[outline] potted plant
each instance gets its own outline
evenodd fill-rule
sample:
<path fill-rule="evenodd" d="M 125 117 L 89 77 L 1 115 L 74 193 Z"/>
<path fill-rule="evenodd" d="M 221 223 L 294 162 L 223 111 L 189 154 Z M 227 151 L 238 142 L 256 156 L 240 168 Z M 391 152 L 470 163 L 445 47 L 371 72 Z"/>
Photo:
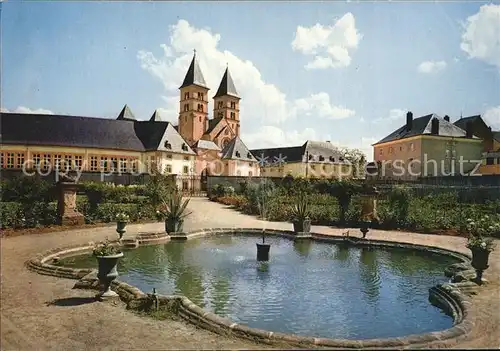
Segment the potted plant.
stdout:
<path fill-rule="evenodd" d="M 117 226 L 116 231 L 118 232 L 120 239 L 121 239 L 126 230 L 125 228 L 129 220 L 129 216 L 125 213 L 121 212 L 116 215 L 116 220 Z"/>
<path fill-rule="evenodd" d="M 494 249 L 495 247 L 492 239 L 485 236 L 490 235 L 498 230 L 499 224 L 491 221 L 487 214 L 476 222 L 468 218 L 467 228 L 469 232 L 469 238 L 466 246 L 471 250 L 472 256 L 471 266 L 476 270 L 476 282 L 480 285 L 482 282 L 482 277 L 483 271 L 489 267 L 488 263 L 490 254 Z"/>
<path fill-rule="evenodd" d="M 189 204 L 190 199 L 182 200 L 182 193 L 176 190 L 172 192 L 168 195 L 166 200 L 163 200 L 158 211 L 157 212 L 157 216 L 165 221 L 165 230 L 169 235 L 172 234 L 182 232 L 183 228 L 184 218 L 191 214 L 191 212 L 186 212 L 187 205 Z"/>
<path fill-rule="evenodd" d="M 297 195 L 296 200 L 295 206 L 292 210 L 292 220 L 295 233 L 309 233 L 311 228 L 310 211 L 310 203 L 308 198 L 305 193 L 301 193 Z"/>
<path fill-rule="evenodd" d="M 112 281 L 118 277 L 117 266 L 119 259 L 123 257 L 123 254 L 120 249 L 114 246 L 107 240 L 97 244 L 93 250 L 93 256 L 95 256 L 98 262 L 98 272 L 97 276 L 102 289 L 98 296 L 102 298 L 117 296 L 117 294 L 110 289 Z"/>

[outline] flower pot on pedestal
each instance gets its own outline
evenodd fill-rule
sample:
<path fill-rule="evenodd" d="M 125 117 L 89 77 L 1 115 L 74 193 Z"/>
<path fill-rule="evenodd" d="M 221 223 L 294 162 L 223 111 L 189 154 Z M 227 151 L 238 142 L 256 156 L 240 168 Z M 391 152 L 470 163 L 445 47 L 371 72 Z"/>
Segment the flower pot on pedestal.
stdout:
<path fill-rule="evenodd" d="M 120 252 L 116 254 L 107 256 L 96 256 L 98 263 L 98 272 L 97 276 L 102 289 L 98 296 L 100 299 L 118 296 L 116 292 L 112 291 L 110 287 L 113 280 L 115 280 L 118 276 L 117 266 L 119 259 L 123 257 L 123 253 Z"/>
<path fill-rule="evenodd" d="M 119 239 L 121 240 L 123 236 L 123 235 L 126 231 L 126 229 L 127 221 L 117 221 L 117 226 L 116 230 L 119 235 Z"/>
<path fill-rule="evenodd" d="M 297 233 L 310 233 L 311 227 L 311 220 L 307 218 L 303 220 L 301 220 L 293 221 L 294 232 Z"/>
<path fill-rule="evenodd" d="M 487 269 L 489 267 L 488 263 L 489 259 L 490 251 L 485 249 L 479 248 L 471 248 L 472 256 L 472 260 L 471 264 L 472 266 L 476 271 L 476 281 L 478 284 L 482 284 L 482 279 L 483 271 Z"/>
<path fill-rule="evenodd" d="M 184 220 L 175 218 L 165 219 L 165 229 L 168 234 L 182 232 L 183 230 L 183 226 Z"/>

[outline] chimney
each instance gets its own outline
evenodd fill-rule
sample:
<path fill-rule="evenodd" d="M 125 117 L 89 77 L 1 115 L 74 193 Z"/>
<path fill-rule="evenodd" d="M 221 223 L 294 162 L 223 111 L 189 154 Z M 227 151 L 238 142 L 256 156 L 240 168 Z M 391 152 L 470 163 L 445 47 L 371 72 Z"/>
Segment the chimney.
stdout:
<path fill-rule="evenodd" d="M 444 120 L 448 122 L 450 122 L 450 117 L 447 115 L 445 115 Z"/>
<path fill-rule="evenodd" d="M 413 116 L 412 112 L 408 111 L 406 115 L 406 130 L 409 131 L 412 129 L 413 125 Z"/>
<path fill-rule="evenodd" d="M 466 138 L 472 138 L 473 136 L 473 124 L 470 120 L 468 123 L 467 121 L 466 128 Z"/>
<path fill-rule="evenodd" d="M 431 134 L 434 135 L 439 135 L 439 120 L 437 118 L 433 118 L 431 122 Z"/>

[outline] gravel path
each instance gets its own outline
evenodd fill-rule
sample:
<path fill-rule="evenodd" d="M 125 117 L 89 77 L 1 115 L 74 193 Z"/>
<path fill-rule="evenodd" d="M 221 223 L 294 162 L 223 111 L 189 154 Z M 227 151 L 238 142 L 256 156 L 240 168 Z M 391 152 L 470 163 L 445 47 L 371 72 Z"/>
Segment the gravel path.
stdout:
<path fill-rule="evenodd" d="M 263 349 L 269 346 L 217 335 L 182 322 L 172 321 L 162 321 L 140 316 L 126 310 L 119 304 L 93 302 L 91 298 L 95 292 L 71 289 L 76 281 L 40 275 L 29 271 L 24 266 L 24 262 L 36 254 L 52 248 L 116 237 L 114 226 L 1 239 L 1 350 L 123 350 L 128 349 L 143 350 L 176 349 Z M 474 297 L 473 311 L 477 320 L 475 330 L 469 339 L 461 342 L 457 347 L 466 348 L 478 347 L 487 348 L 500 348 L 500 292 L 499 288 L 500 258 L 500 244 L 497 251 L 492 252 L 490 267 L 483 276 L 491 282 Z M 226 206 L 211 202 L 204 198 L 197 198 L 191 200 L 190 209 L 194 212 L 186 221 L 185 230 L 214 227 L 261 227 L 277 229 L 291 229 L 291 224 L 267 222 L 230 210 Z M 370 238 L 425 244 L 466 252 L 465 239 L 456 237 L 380 231 L 373 230 L 369 234 Z M 142 232 L 162 232 L 163 223 L 129 225 L 126 237 Z M 340 235 L 343 230 L 317 226 L 313 228 L 315 232 Z M 351 234 L 359 232 L 355 229 L 351 229 Z"/>

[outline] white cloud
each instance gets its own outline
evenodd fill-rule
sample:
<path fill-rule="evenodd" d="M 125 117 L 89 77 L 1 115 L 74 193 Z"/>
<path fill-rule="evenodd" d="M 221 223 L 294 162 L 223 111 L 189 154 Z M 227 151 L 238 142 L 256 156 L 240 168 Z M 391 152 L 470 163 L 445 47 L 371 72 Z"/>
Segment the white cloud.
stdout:
<path fill-rule="evenodd" d="M 417 68 L 419 72 L 424 73 L 435 73 L 440 71 L 446 68 L 447 65 L 445 61 L 424 61 Z"/>
<path fill-rule="evenodd" d="M 295 100 L 293 106 L 292 114 L 300 116 L 316 116 L 328 119 L 344 119 L 355 115 L 355 111 L 342 106 L 336 106 L 331 104 L 329 94 L 322 92 L 317 94 L 313 94 L 308 97 Z"/>
<path fill-rule="evenodd" d="M 500 105 L 495 107 L 490 108 L 484 112 L 483 117 L 484 121 L 494 130 L 500 130 Z"/>
<path fill-rule="evenodd" d="M 469 17 L 464 25 L 464 31 L 462 38 L 461 49 L 467 53 L 470 58 L 475 58 L 500 68 L 500 5 L 489 4 L 481 6 L 479 12 Z"/>
<path fill-rule="evenodd" d="M 298 146 L 304 144 L 305 141 L 310 140 L 318 140 L 318 135 L 315 130 L 311 128 L 307 128 L 299 132 L 295 130 L 285 131 L 283 129 L 273 126 L 264 126 L 256 132 L 251 133 L 245 132 L 242 133 L 242 137 L 249 148 L 262 148 L 275 147 Z"/>
<path fill-rule="evenodd" d="M 34 114 L 53 114 L 55 113 L 49 110 L 40 108 L 38 109 L 31 109 L 23 106 L 19 106 L 14 110 L 11 111 L 5 108 L 0 108 L 1 112 L 4 112 L 9 113 L 7 112 L 15 113 Z"/>
<path fill-rule="evenodd" d="M 351 61 L 351 54 L 358 46 L 362 36 L 355 27 L 355 19 L 352 13 L 347 13 L 330 26 L 326 26 L 318 23 L 310 27 L 297 26 L 295 37 L 291 44 L 293 50 L 315 58 L 304 66 L 307 69 L 321 69 L 346 67 L 350 65 Z"/>
<path fill-rule="evenodd" d="M 373 123 L 385 121 L 391 122 L 389 121 L 397 121 L 402 119 L 406 115 L 407 109 L 394 108 L 390 110 L 388 115 L 384 117 L 380 117 L 373 120 L 372 121 Z"/>
<path fill-rule="evenodd" d="M 250 147 L 259 148 L 271 143 L 275 145 L 283 145 L 308 138 L 312 139 L 314 130 L 308 129 L 298 132 L 293 130 L 285 131 L 276 126 L 286 121 L 289 128 L 290 121 L 296 117 L 308 116 L 312 118 L 341 119 L 354 116 L 355 112 L 343 106 L 333 104 L 328 94 L 323 91 L 306 97 L 293 100 L 288 98 L 277 86 L 265 81 L 258 69 L 252 62 L 238 57 L 226 50 L 221 50 L 218 46 L 221 35 L 213 33 L 208 29 L 197 29 L 184 20 L 179 20 L 177 24 L 170 26 L 170 37 L 169 44 L 161 44 L 162 56 L 155 56 L 152 52 L 141 50 L 137 56 L 141 67 L 163 83 L 166 93 L 162 98 L 165 102 L 165 106 L 157 108 L 163 119 L 177 123 L 179 108 L 179 95 L 178 88 L 183 80 L 193 54 L 192 49 L 196 48 L 198 61 L 207 84 L 212 89 L 209 93 L 209 116 L 212 117 L 213 103 L 212 98 L 218 87 L 227 63 L 239 94 L 242 98 L 240 105 L 240 115 L 242 122 L 242 138 Z"/>

